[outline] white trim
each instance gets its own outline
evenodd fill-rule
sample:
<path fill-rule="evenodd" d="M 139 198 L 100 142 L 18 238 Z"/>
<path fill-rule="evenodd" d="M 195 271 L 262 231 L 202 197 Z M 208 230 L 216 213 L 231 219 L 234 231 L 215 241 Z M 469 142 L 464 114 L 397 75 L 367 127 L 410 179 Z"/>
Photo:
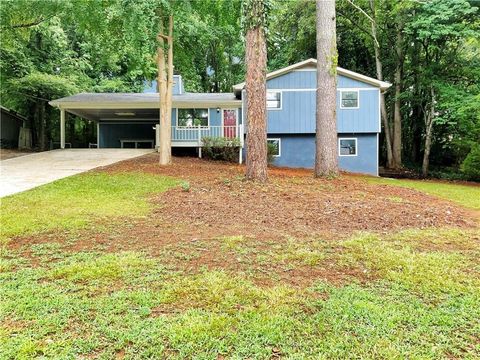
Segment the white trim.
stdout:
<path fill-rule="evenodd" d="M 220 109 L 221 113 L 221 124 L 222 128 L 221 132 L 223 137 L 224 135 L 224 111 L 227 110 L 234 110 L 236 114 L 236 124 L 235 124 L 237 135 L 236 137 L 239 137 L 238 131 L 239 133 L 238 118 L 238 108 L 222 108 Z"/>
<path fill-rule="evenodd" d="M 272 155 L 275 157 L 281 157 L 281 138 L 267 138 L 267 144 L 269 140 L 270 141 L 278 141 L 278 155 Z"/>
<path fill-rule="evenodd" d="M 61 149 L 65 149 L 65 129 L 66 111 L 63 109 L 61 109 L 60 112 L 60 147 Z"/>
<path fill-rule="evenodd" d="M 318 89 L 314 88 L 298 88 L 292 89 L 278 88 L 268 88 L 267 91 L 271 91 L 290 92 L 314 92 Z M 336 91 L 376 91 L 380 90 L 377 88 L 370 87 L 366 88 L 337 88 Z"/>
<path fill-rule="evenodd" d="M 194 129 L 198 128 L 198 125 L 186 126 L 178 126 L 178 116 L 179 110 L 177 107 L 175 112 L 176 114 L 175 124 L 175 128 L 179 130 L 188 129 Z M 209 129 L 210 127 L 210 108 L 205 108 L 199 107 L 201 108 L 196 107 L 194 108 L 183 108 L 181 109 L 198 110 L 202 110 L 206 109 L 207 111 L 208 119 L 207 117 L 208 125 L 206 126 L 200 126 L 201 129 Z"/>
<path fill-rule="evenodd" d="M 361 87 L 354 87 L 352 88 L 337 88 L 337 91 L 370 91 L 379 90 L 378 88 L 372 87 L 363 88 Z"/>
<path fill-rule="evenodd" d="M 280 107 L 276 108 L 269 108 L 267 104 L 267 108 L 266 106 L 267 111 L 278 111 L 283 109 L 283 94 L 282 90 L 278 89 L 267 89 L 267 94 L 268 92 L 275 93 L 279 93 L 280 95 Z"/>
<path fill-rule="evenodd" d="M 100 122 L 97 121 L 97 148 L 100 148 Z"/>
<path fill-rule="evenodd" d="M 316 72 L 316 68 L 304 68 L 302 69 L 303 68 L 299 69 L 293 70 L 293 72 Z"/>
<path fill-rule="evenodd" d="M 381 94 L 379 89 L 378 94 L 378 126 L 378 133 L 381 133 L 381 101 Z"/>
<path fill-rule="evenodd" d="M 341 91 L 340 89 L 340 109 L 347 110 L 355 110 L 360 108 L 360 93 L 357 88 L 357 90 L 346 90 L 342 89 Z M 357 94 L 357 106 L 355 107 L 344 107 L 342 104 L 342 96 L 344 92 L 356 92 Z"/>
<path fill-rule="evenodd" d="M 358 138 L 350 137 L 339 137 L 338 140 L 338 156 L 343 157 L 354 157 L 358 156 Z M 342 155 L 341 152 L 341 148 L 340 144 L 341 140 L 354 140 L 355 142 L 355 154 L 346 155 Z"/>
<path fill-rule="evenodd" d="M 337 67 L 337 74 L 344 76 L 366 83 L 376 86 L 383 90 L 388 89 L 391 85 L 390 83 L 386 82 L 370 77 L 348 70 L 344 69 L 340 67 Z M 268 80 L 282 75 L 295 70 L 301 70 L 301 68 L 310 65 L 315 67 L 317 63 L 316 59 L 311 58 L 286 67 L 269 73 L 266 75 L 266 79 Z M 245 86 L 245 82 L 243 82 L 233 86 L 234 91 L 238 91 L 242 90 Z"/>

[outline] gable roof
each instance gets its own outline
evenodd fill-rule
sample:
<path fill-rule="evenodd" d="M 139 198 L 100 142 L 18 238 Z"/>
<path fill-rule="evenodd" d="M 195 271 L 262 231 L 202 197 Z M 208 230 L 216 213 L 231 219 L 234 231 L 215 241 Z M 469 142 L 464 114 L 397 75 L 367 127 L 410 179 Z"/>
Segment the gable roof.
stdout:
<path fill-rule="evenodd" d="M 337 66 L 337 74 L 372 85 L 378 87 L 382 90 L 388 89 L 391 85 L 390 83 L 386 82 L 354 72 Z M 266 76 L 267 80 L 277 77 L 298 69 L 305 68 L 309 68 L 316 67 L 317 63 L 316 59 L 312 58 L 299 62 L 281 69 L 276 70 L 267 74 Z M 243 82 L 232 86 L 235 93 L 241 92 L 245 86 L 245 82 Z"/>

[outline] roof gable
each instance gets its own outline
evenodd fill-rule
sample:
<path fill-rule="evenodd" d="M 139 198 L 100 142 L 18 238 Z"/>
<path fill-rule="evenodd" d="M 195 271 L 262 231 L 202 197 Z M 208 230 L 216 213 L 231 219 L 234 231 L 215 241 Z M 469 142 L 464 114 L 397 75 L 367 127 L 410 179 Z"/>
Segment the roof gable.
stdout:
<path fill-rule="evenodd" d="M 383 90 L 388 89 L 391 85 L 390 83 L 386 82 L 354 72 L 337 66 L 337 74 L 378 87 Z M 316 59 L 311 58 L 301 62 L 291 65 L 281 69 L 276 70 L 267 74 L 265 79 L 269 80 L 278 77 L 295 70 L 308 69 L 316 69 L 317 61 Z M 233 86 L 234 92 L 236 93 L 241 92 L 245 86 L 245 82 L 243 82 Z"/>

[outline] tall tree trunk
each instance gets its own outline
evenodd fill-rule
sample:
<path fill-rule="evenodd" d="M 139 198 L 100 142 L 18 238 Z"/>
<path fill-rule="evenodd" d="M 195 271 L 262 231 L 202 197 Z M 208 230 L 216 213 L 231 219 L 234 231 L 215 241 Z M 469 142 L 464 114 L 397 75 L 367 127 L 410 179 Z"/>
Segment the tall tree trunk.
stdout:
<path fill-rule="evenodd" d="M 380 91 L 380 114 L 384 128 L 387 156 L 387 168 L 393 168 L 394 164 L 392 144 L 392 135 L 387 115 L 384 92 Z M 377 79 L 383 81 L 383 64 L 381 60 L 381 51 L 379 42 L 377 36 L 376 9 L 375 4 L 375 0 L 370 0 L 370 7 L 372 16 L 371 27 L 371 33 L 373 38 L 375 59 L 376 67 Z"/>
<path fill-rule="evenodd" d="M 159 165 L 167 165 L 171 164 L 171 124 L 173 75 L 173 17 L 169 16 L 169 35 L 165 36 L 163 33 L 163 21 L 160 12 L 159 21 L 159 32 L 158 37 L 159 45 L 157 50 L 158 86 L 160 102 L 160 144 L 158 144 L 159 160 Z M 167 61 L 165 58 L 165 52 L 164 48 L 165 44 L 165 39 L 168 46 Z"/>
<path fill-rule="evenodd" d="M 431 94 L 431 101 L 429 105 L 429 109 L 426 111 L 424 119 L 425 119 L 425 136 L 424 153 L 422 165 L 422 174 L 425 178 L 428 174 L 429 164 L 429 158 L 431 149 L 432 139 L 432 133 L 434 120 L 435 108 L 435 92 L 432 86 L 430 90 Z"/>
<path fill-rule="evenodd" d="M 403 88 L 404 48 L 403 26 L 403 21 L 401 18 L 397 25 L 397 29 L 395 49 L 396 53 L 396 68 L 394 77 L 395 87 L 394 116 L 393 125 L 393 157 L 394 161 L 393 168 L 402 168 L 402 126 L 401 103 L 401 96 Z"/>
<path fill-rule="evenodd" d="M 248 122 L 247 137 L 246 179 L 262 182 L 267 181 L 267 145 L 266 112 L 266 70 L 267 54 L 265 34 L 263 26 L 258 24 L 248 28 L 246 35 L 246 86 L 247 108 L 247 120 Z M 246 16 L 259 17 L 264 17 L 263 0 L 250 0 L 254 3 L 252 7 L 253 11 Z"/>
<path fill-rule="evenodd" d="M 36 114 L 38 126 L 38 135 L 39 149 L 44 152 L 47 148 L 46 134 L 46 130 L 45 113 L 44 114 L 45 107 L 42 100 L 37 100 L 36 105 Z"/>
<path fill-rule="evenodd" d="M 317 0 L 316 6 L 317 60 L 317 80 L 316 103 L 316 142 L 315 165 L 315 176 L 338 176 L 338 158 L 337 139 L 336 116 L 336 70 L 338 57 L 336 43 L 336 25 L 335 0 Z"/>

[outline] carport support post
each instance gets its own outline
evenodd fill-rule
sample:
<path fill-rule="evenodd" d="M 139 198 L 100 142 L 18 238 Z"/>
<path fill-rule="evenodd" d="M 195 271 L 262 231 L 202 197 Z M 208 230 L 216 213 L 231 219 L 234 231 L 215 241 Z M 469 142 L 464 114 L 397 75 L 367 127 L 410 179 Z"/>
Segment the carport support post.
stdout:
<path fill-rule="evenodd" d="M 60 147 L 61 149 L 65 149 L 65 111 L 64 109 L 60 109 Z"/>

